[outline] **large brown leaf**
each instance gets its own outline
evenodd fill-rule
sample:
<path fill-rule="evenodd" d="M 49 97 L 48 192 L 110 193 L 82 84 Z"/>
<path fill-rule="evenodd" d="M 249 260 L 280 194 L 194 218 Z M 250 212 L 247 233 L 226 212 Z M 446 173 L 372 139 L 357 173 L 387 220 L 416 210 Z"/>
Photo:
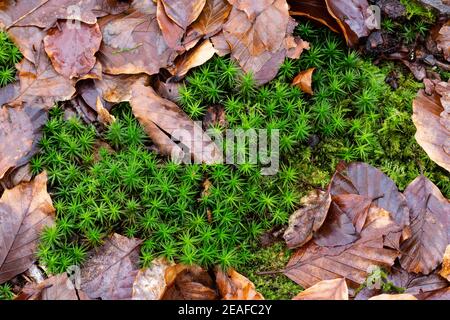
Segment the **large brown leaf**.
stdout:
<path fill-rule="evenodd" d="M 240 10 L 245 12 L 250 20 L 254 20 L 258 15 L 264 11 L 270 6 L 274 3 L 275 0 L 228 0 L 228 2 Z"/>
<path fill-rule="evenodd" d="M 73 28 L 66 20 L 59 23 L 57 28 L 53 28 L 48 31 L 47 35 L 44 39 L 45 50 L 57 72 L 69 79 L 82 77 L 88 73 L 94 66 L 96 62 L 95 54 L 99 49 L 102 37 L 98 24 L 89 25 L 81 22 L 79 28 Z"/>
<path fill-rule="evenodd" d="M 158 73 L 160 69 L 171 65 L 176 56 L 176 52 L 168 46 L 159 27 L 156 15 L 156 5 L 150 1 L 144 8 L 134 7 L 131 11 L 124 14 L 109 16 L 99 19 L 99 23 L 103 36 L 103 40 L 98 57 L 104 68 L 104 72 L 111 74 L 131 74 L 146 73 L 150 75 Z"/>
<path fill-rule="evenodd" d="M 133 283 L 139 269 L 139 247 L 142 240 L 134 239 L 130 239 L 115 233 L 102 247 L 93 250 L 81 271 L 81 289 L 92 299 L 103 298 L 101 299 L 108 300 L 131 299 L 133 290 Z"/>
<path fill-rule="evenodd" d="M 320 247 L 313 240 L 294 253 L 284 271 L 284 274 L 297 283 L 306 288 L 310 287 L 323 280 L 330 280 L 343 277 L 349 281 L 349 285 L 354 288 L 364 283 L 373 266 L 377 266 L 388 267 L 392 265 L 399 254 L 396 250 L 384 248 L 384 236 L 399 229 L 391 217 L 379 211 L 372 211 L 367 218 L 366 224 L 360 235 L 360 239 L 348 245 L 337 247 Z"/>
<path fill-rule="evenodd" d="M 386 175 L 376 168 L 364 163 L 355 162 L 345 166 L 336 172 L 330 184 L 330 192 L 332 196 L 339 196 L 347 194 L 353 194 L 362 196 L 368 198 L 373 199 L 372 205 L 382 208 L 389 212 L 399 227 L 403 228 L 409 225 L 409 212 L 405 197 L 398 190 L 394 182 Z"/>
<path fill-rule="evenodd" d="M 164 259 L 161 258 L 153 260 L 149 268 L 139 270 L 133 284 L 133 289 L 132 300 L 160 300 L 163 296 L 167 287 L 170 283 L 167 282 L 175 279 L 167 279 L 169 278 L 166 274 L 170 267 L 174 267 L 174 264 L 167 261 Z"/>
<path fill-rule="evenodd" d="M 216 280 L 219 293 L 220 293 L 221 299 L 226 300 L 264 300 L 264 297 L 260 293 L 256 291 L 254 284 L 248 279 L 231 268 L 226 271 L 224 271 L 221 269 L 216 270 Z"/>
<path fill-rule="evenodd" d="M 203 130 L 200 126 L 192 121 L 177 105 L 170 101 L 159 97 L 152 88 L 137 83 L 132 86 L 132 96 L 130 101 L 132 108 L 134 114 L 141 124 L 146 132 L 157 146 L 161 152 L 181 160 L 185 160 L 190 161 L 192 157 L 196 163 L 218 163 L 222 158 L 222 154 L 217 146 Z M 175 143 L 175 141 L 180 142 L 180 144 Z"/>
<path fill-rule="evenodd" d="M 304 197 L 301 202 L 303 207 L 292 214 L 289 220 L 289 226 L 284 234 L 284 238 L 287 244 L 288 248 L 296 248 L 301 246 L 308 242 L 312 238 L 314 234 L 322 225 L 327 215 L 331 202 L 331 198 L 328 192 L 317 190 L 313 190 L 310 194 Z"/>
<path fill-rule="evenodd" d="M 411 226 L 412 236 L 401 244 L 402 255 L 400 261 L 403 268 L 410 272 L 428 274 L 432 272 L 442 261 L 445 250 L 449 242 L 448 234 L 450 211 L 450 203 L 442 195 L 438 188 L 429 180 L 425 176 L 421 175 L 414 180 L 406 189 L 404 193 L 410 210 Z"/>
<path fill-rule="evenodd" d="M 201 36 L 210 37 L 216 34 L 221 30 L 223 25 L 227 19 L 230 13 L 232 6 L 225 0 L 207 0 L 204 8 L 198 19 L 189 27 L 190 32 L 195 32 L 197 36 Z"/>
<path fill-rule="evenodd" d="M 321 281 L 309 288 L 301 292 L 292 299 L 294 300 L 348 300 L 349 296 L 348 289 L 346 282 L 344 278 L 338 278 L 340 279 L 329 280 L 325 280 Z"/>
<path fill-rule="evenodd" d="M 428 275 L 421 275 L 410 273 L 404 270 L 399 267 L 393 267 L 391 272 L 388 277 L 391 282 L 398 287 L 405 289 L 405 293 L 408 293 L 416 295 L 422 293 L 428 293 L 448 287 L 448 282 L 443 278 L 437 274 L 433 273 Z"/>
<path fill-rule="evenodd" d="M 448 22 L 444 25 L 442 27 L 439 31 L 439 34 L 437 38 L 436 37 L 437 46 L 443 53 L 446 60 L 450 62 L 450 21 L 446 21 Z"/>
<path fill-rule="evenodd" d="M 0 200 L 0 284 L 9 280 L 13 277 L 27 270 L 35 260 L 35 253 L 39 239 L 40 232 L 44 227 L 53 225 L 55 208 L 54 210 L 51 199 L 47 191 L 47 176 L 45 172 L 37 176 L 30 182 L 22 183 L 10 190 L 5 190 Z"/>
<path fill-rule="evenodd" d="M 0 180 L 4 177 L 7 172 L 26 163 L 38 150 L 37 145 L 41 137 L 41 126 L 47 121 L 47 114 L 45 110 L 37 106 L 33 107 L 27 105 L 14 108 L 6 106 L 0 107 Z"/>
<path fill-rule="evenodd" d="M 156 15 L 158 24 L 160 28 L 164 38 L 168 46 L 173 49 L 181 51 L 183 49 L 181 45 L 181 41 L 184 35 L 185 31 L 183 28 L 178 25 L 171 19 L 167 16 L 163 3 L 162 5 L 162 0 L 157 0 L 157 11 Z"/>
<path fill-rule="evenodd" d="M 205 6 L 206 0 L 162 0 L 165 10 L 168 16 L 179 26 L 185 30 L 192 23 L 197 19 Z"/>
<path fill-rule="evenodd" d="M 443 100 L 438 93 L 434 93 L 430 96 L 426 94 L 423 90 L 420 90 L 417 96 L 413 102 L 413 114 L 412 118 L 417 130 L 415 137 L 418 143 L 425 151 L 432 160 L 445 169 L 450 172 L 450 106 L 444 107 L 446 104 L 442 103 L 450 100 Z M 447 94 L 450 90 L 447 86 Z"/>
<path fill-rule="evenodd" d="M 336 20 L 330 15 L 328 11 L 327 6 L 324 0 L 310 0 L 306 1 L 298 0 L 287 0 L 290 5 L 290 14 L 293 16 L 304 16 L 319 22 L 325 25 L 333 31 L 339 33 L 340 27 Z"/>
<path fill-rule="evenodd" d="M 75 19 L 89 24 L 93 24 L 97 21 L 97 17 L 101 17 L 110 14 L 117 14 L 124 11 L 129 8 L 128 2 L 117 0 L 86 0 L 82 1 L 78 0 L 21 0 L 9 1 L 0 2 L 0 23 L 2 23 L 8 28 L 12 26 L 36 26 L 42 28 L 48 28 L 53 26 L 58 19 Z"/>
<path fill-rule="evenodd" d="M 42 41 L 46 34 L 43 30 L 37 27 L 29 26 L 31 27 L 13 27 L 8 30 L 8 34 L 12 40 L 19 49 L 25 58 L 34 64 L 35 64 L 39 61 L 35 61 L 36 58 L 39 58 L 38 53 L 42 45 Z"/>

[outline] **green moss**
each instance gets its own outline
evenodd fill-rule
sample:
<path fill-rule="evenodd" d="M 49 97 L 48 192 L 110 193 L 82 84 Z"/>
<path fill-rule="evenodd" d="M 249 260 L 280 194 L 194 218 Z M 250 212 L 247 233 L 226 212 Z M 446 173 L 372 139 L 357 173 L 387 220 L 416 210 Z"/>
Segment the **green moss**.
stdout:
<path fill-rule="evenodd" d="M 11 289 L 11 286 L 7 283 L 0 285 L 0 300 L 11 300 L 14 298 L 14 294 Z"/>
<path fill-rule="evenodd" d="M 0 87 L 5 86 L 15 80 L 15 72 L 16 74 L 15 64 L 21 60 L 22 56 L 19 50 L 11 41 L 6 33 L 0 31 Z"/>

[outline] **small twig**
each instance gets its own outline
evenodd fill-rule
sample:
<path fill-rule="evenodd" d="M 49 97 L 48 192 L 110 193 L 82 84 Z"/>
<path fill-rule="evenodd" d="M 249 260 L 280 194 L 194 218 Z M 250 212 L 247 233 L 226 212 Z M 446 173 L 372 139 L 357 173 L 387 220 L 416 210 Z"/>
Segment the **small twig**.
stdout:
<path fill-rule="evenodd" d="M 266 271 L 256 272 L 257 275 L 272 275 L 282 273 L 285 271 L 283 270 L 276 270 L 272 271 Z"/>

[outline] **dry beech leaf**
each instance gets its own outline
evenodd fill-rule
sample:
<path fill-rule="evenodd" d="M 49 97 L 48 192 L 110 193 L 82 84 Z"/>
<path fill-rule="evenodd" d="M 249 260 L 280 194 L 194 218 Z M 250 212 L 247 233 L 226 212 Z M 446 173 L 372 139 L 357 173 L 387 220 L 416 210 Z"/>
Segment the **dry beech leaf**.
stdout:
<path fill-rule="evenodd" d="M 102 298 L 104 300 L 113 300 L 130 299 L 132 295 L 134 281 L 139 269 L 139 247 L 142 241 L 138 239 L 130 239 L 120 235 L 114 234 L 100 247 L 91 251 L 90 256 L 84 265 L 81 271 L 81 289 L 92 299 Z"/>
<path fill-rule="evenodd" d="M 25 164 L 38 150 L 37 146 L 41 136 L 41 127 L 47 120 L 47 114 L 45 110 L 37 106 L 33 107 L 26 105 L 13 108 L 6 106 L 0 107 L 0 181 L 5 175 L 8 171 Z"/>
<path fill-rule="evenodd" d="M 219 299 L 214 282 L 210 275 L 205 270 L 198 266 L 187 266 L 179 264 L 168 268 L 167 268 L 165 276 L 167 287 L 161 300 L 214 300 Z"/>
<path fill-rule="evenodd" d="M 417 295 L 420 300 L 450 300 L 450 287 L 447 287 L 433 292 L 425 293 Z"/>
<path fill-rule="evenodd" d="M 313 95 L 312 82 L 312 76 L 315 69 L 316 68 L 310 68 L 310 69 L 300 72 L 293 80 L 292 84 L 296 86 L 302 90 L 302 91 L 311 95 Z"/>
<path fill-rule="evenodd" d="M 415 137 L 418 143 L 432 160 L 440 166 L 450 172 L 450 110 L 445 110 L 440 97 L 439 94 L 435 93 L 429 97 L 423 90 L 420 90 L 413 102 L 413 114 L 412 119 L 417 130 Z"/>
<path fill-rule="evenodd" d="M 0 4 L 0 21 L 8 28 L 12 26 L 34 26 L 42 28 L 47 28 L 51 27 L 56 23 L 58 19 L 74 19 L 89 24 L 93 24 L 97 22 L 97 17 L 101 17 L 110 14 L 117 14 L 122 12 L 129 8 L 128 2 L 117 0 L 21 0 L 15 0 Z M 73 23 L 77 23 L 75 20 Z"/>
<path fill-rule="evenodd" d="M 169 267 L 171 267 L 175 264 L 167 262 L 165 259 L 160 258 L 154 260 L 149 268 L 139 270 L 133 284 L 132 300 L 160 300 L 163 296 L 168 285 L 166 277 L 166 273 Z"/>
<path fill-rule="evenodd" d="M 104 72 L 115 75 L 118 74 L 133 74 L 146 73 L 150 75 L 159 73 L 160 68 L 165 68 L 171 65 L 177 53 L 167 45 L 157 21 L 156 14 L 156 5 L 151 1 L 142 8 L 136 6 L 130 11 L 125 14 L 121 14 L 102 18 L 98 22 L 102 32 L 103 40 L 98 56 L 104 68 Z"/>
<path fill-rule="evenodd" d="M 197 19 L 205 6 L 206 0 L 161 0 L 164 6 L 165 11 L 170 18 L 179 26 L 184 30 Z"/>
<path fill-rule="evenodd" d="M 171 68 L 170 71 L 174 77 L 174 80 L 178 80 L 183 78 L 187 74 L 189 70 L 195 67 L 199 66 L 203 64 L 207 61 L 212 58 L 217 51 L 213 46 L 210 40 L 206 38 L 202 43 L 186 53 L 185 55 L 179 56 L 175 62 L 174 68 Z"/>
<path fill-rule="evenodd" d="M 102 38 L 99 26 L 96 24 L 90 25 L 82 23 L 76 28 L 66 21 L 59 22 L 57 27 L 53 28 L 48 31 L 44 41 L 45 50 L 51 61 L 56 71 L 67 78 L 79 78 L 89 73 L 96 63 L 95 53 L 99 50 Z"/>
<path fill-rule="evenodd" d="M 223 33 L 223 31 L 221 31 L 221 32 L 214 36 L 210 38 L 210 40 L 217 51 L 218 56 L 222 57 L 226 55 L 230 54 L 231 50 L 229 45 Z"/>
<path fill-rule="evenodd" d="M 11 39 L 20 50 L 24 57 L 34 64 L 38 62 L 34 60 L 39 56 L 37 55 L 42 45 L 42 41 L 46 34 L 42 29 L 35 27 L 32 26 L 28 27 L 13 27 L 8 30 L 8 34 Z"/>
<path fill-rule="evenodd" d="M 319 22 L 325 25 L 333 31 L 339 33 L 340 27 L 336 20 L 329 14 L 325 0 L 310 0 L 306 1 L 300 0 L 287 0 L 290 5 L 290 14 L 293 16 L 304 16 Z"/>
<path fill-rule="evenodd" d="M 164 38 L 169 47 L 176 50 L 182 50 L 181 41 L 184 35 L 185 31 L 183 28 L 178 25 L 171 19 L 167 15 L 165 11 L 164 5 L 162 4 L 162 0 L 157 0 L 157 10 L 156 15 L 158 24 L 160 28 Z"/>
<path fill-rule="evenodd" d="M 425 176 L 421 175 L 414 180 L 406 189 L 404 193 L 410 210 L 411 226 L 412 236 L 401 244 L 402 255 L 400 259 L 400 263 L 405 270 L 416 273 L 429 274 L 441 263 L 447 246 L 449 244 L 448 231 L 450 212 L 450 203 L 443 196 L 437 187 L 429 180 Z"/>
<path fill-rule="evenodd" d="M 274 3 L 275 0 L 228 0 L 229 3 L 234 6 L 240 10 L 245 12 L 250 20 L 254 20 L 260 13 L 264 11 L 270 6 Z"/>
<path fill-rule="evenodd" d="M 346 282 L 344 278 L 339 278 L 337 279 L 329 280 L 325 280 L 321 281 L 309 288 L 301 292 L 291 300 L 348 300 L 349 298 L 348 288 Z"/>
<path fill-rule="evenodd" d="M 114 76 L 106 74 L 103 74 L 101 79 L 94 80 L 94 84 L 97 91 L 105 101 L 112 103 L 129 102 L 131 98 L 131 89 L 134 84 L 138 83 L 143 85 L 147 83 L 148 79 L 148 76 L 143 74 L 135 75 L 116 75 Z M 87 104 L 91 105 L 90 103 Z"/>
<path fill-rule="evenodd" d="M 197 36 L 203 37 L 210 37 L 216 34 L 221 30 L 223 25 L 227 19 L 230 13 L 232 6 L 225 0 L 207 0 L 204 8 L 198 19 L 189 27 L 189 32 L 195 32 Z"/>
<path fill-rule="evenodd" d="M 75 288 L 72 282 L 68 277 L 66 273 L 56 275 L 49 278 L 40 283 L 29 283 L 24 287 L 22 291 L 19 295 L 15 300 L 90 300 L 84 292 Z"/>
<path fill-rule="evenodd" d="M 308 288 L 323 280 L 331 280 L 341 277 L 345 277 L 349 282 L 348 284 L 353 288 L 358 286 L 364 283 L 370 271 L 373 266 L 389 267 L 393 265 L 395 260 L 398 256 L 399 252 L 395 250 L 384 248 L 384 237 L 398 228 L 394 221 L 388 216 L 381 214 L 377 211 L 371 211 L 368 216 L 365 227 L 363 229 L 358 240 L 348 245 L 337 247 L 320 247 L 313 241 L 298 249 L 291 258 L 284 271 L 284 274 L 304 288 Z"/>
<path fill-rule="evenodd" d="M 104 106 L 100 98 L 101 97 L 97 97 L 96 107 L 96 111 L 98 115 L 98 121 L 106 125 L 110 125 L 116 121 L 115 117 L 109 113 L 109 112 Z"/>
<path fill-rule="evenodd" d="M 440 29 L 438 37 L 436 39 L 438 49 L 442 50 L 444 55 L 445 59 L 450 62 L 450 21 L 446 21 L 448 22 Z"/>
<path fill-rule="evenodd" d="M 450 245 L 447 245 L 444 255 L 441 269 L 439 273 L 440 275 L 441 276 L 449 281 L 450 281 Z"/>
<path fill-rule="evenodd" d="M 130 102 L 134 114 L 141 124 L 146 132 L 157 146 L 160 152 L 181 159 L 190 160 L 192 157 L 196 163 L 206 163 L 210 164 L 219 162 L 222 158 L 222 154 L 217 146 L 198 124 L 192 121 L 177 105 L 170 101 L 159 97 L 151 87 L 147 87 L 140 84 L 136 84 L 132 86 L 132 96 Z M 173 142 L 178 140 L 180 144 Z"/>
<path fill-rule="evenodd" d="M 418 300 L 416 297 L 410 294 L 382 294 L 380 295 L 379 295 L 369 298 L 369 300 Z"/>
<path fill-rule="evenodd" d="M 404 270 L 402 268 L 395 266 L 392 270 L 388 277 L 391 282 L 398 287 L 404 288 L 406 293 L 416 295 L 422 293 L 426 294 L 438 290 L 448 287 L 448 282 L 438 274 L 434 273 L 427 275 L 414 274 Z"/>
<path fill-rule="evenodd" d="M 367 164 L 358 162 L 354 162 L 343 167 L 335 173 L 330 184 L 330 192 L 332 196 L 340 196 L 346 194 L 354 194 L 373 199 L 372 204 L 389 212 L 399 227 L 403 228 L 409 225 L 409 210 L 404 196 L 398 190 L 394 182 L 386 175 L 376 168 Z"/>
<path fill-rule="evenodd" d="M 301 201 L 303 207 L 292 214 L 289 219 L 289 226 L 283 236 L 287 244 L 288 248 L 294 248 L 302 246 L 312 238 L 314 234 L 322 225 L 326 218 L 331 202 L 331 198 L 329 193 L 321 190 L 313 190 L 305 197 Z"/>
<path fill-rule="evenodd" d="M 353 224 L 357 233 L 361 232 L 366 220 L 368 213 L 373 201 L 373 199 L 364 196 L 353 194 L 344 194 L 342 195 L 337 195 L 332 197 L 333 202 L 349 217 Z"/>
<path fill-rule="evenodd" d="M 218 290 L 222 299 L 225 300 L 264 300 L 264 297 L 260 293 L 256 291 L 254 284 L 248 279 L 233 269 L 231 267 L 228 271 L 224 271 L 220 269 L 216 269 L 216 279 Z"/>
<path fill-rule="evenodd" d="M 39 240 L 40 233 L 43 228 L 54 224 L 54 210 L 51 199 L 47 191 L 47 174 L 44 172 L 37 176 L 30 182 L 22 183 L 12 189 L 5 190 L 0 200 L 0 285 L 26 270 L 31 266 L 35 260 L 35 254 Z"/>

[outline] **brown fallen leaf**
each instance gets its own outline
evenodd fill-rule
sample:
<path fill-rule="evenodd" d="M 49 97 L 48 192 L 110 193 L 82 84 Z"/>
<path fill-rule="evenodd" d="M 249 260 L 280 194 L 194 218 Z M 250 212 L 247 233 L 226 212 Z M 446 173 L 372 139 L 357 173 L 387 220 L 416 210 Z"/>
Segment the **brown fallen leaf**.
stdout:
<path fill-rule="evenodd" d="M 57 72 L 69 79 L 82 77 L 89 73 L 96 63 L 95 53 L 99 50 L 102 38 L 99 26 L 97 24 L 89 25 L 84 23 L 80 23 L 79 28 L 74 28 L 68 21 L 58 22 L 58 27 L 53 28 L 48 31 L 44 41 L 45 50 L 51 61 L 53 66 Z"/>
<path fill-rule="evenodd" d="M 420 300 L 450 300 L 450 287 L 447 287 L 436 291 L 422 294 L 417 295 Z"/>
<path fill-rule="evenodd" d="M 450 281 L 450 245 L 447 245 L 444 255 L 441 269 L 439 273 L 440 275 L 441 276 L 449 281 Z"/>
<path fill-rule="evenodd" d="M 437 93 L 435 93 L 430 96 L 426 94 L 423 90 L 420 90 L 413 102 L 413 114 L 412 119 L 417 130 L 415 137 L 418 143 L 432 160 L 440 166 L 450 172 L 450 110 L 445 110 L 441 100 L 441 96 Z"/>
<path fill-rule="evenodd" d="M 406 293 L 417 295 L 422 293 L 425 294 L 448 287 L 448 282 L 443 278 L 437 274 L 433 273 L 428 275 L 424 275 L 411 273 L 403 269 L 399 266 L 394 266 L 391 272 L 388 276 L 388 280 L 392 282 L 396 286 L 400 288 L 404 288 Z"/>
<path fill-rule="evenodd" d="M 316 68 L 310 68 L 310 69 L 300 72 L 293 80 L 292 84 L 296 86 L 302 90 L 302 91 L 311 95 L 313 95 L 312 82 L 312 76 L 315 69 Z"/>
<path fill-rule="evenodd" d="M 0 181 L 10 171 L 25 164 L 38 150 L 38 143 L 42 135 L 41 130 L 42 125 L 47 121 L 47 113 L 44 109 L 37 106 L 32 107 L 27 105 L 14 108 L 6 106 L 0 107 Z"/>
<path fill-rule="evenodd" d="M 178 51 L 182 51 L 183 49 L 181 42 L 183 37 L 185 33 L 185 30 L 174 22 L 166 13 L 162 0 L 157 0 L 157 7 L 156 16 L 158 24 L 161 30 L 163 36 L 168 46 L 173 49 Z"/>
<path fill-rule="evenodd" d="M 256 291 L 254 284 L 248 279 L 231 268 L 225 272 L 221 269 L 219 267 L 216 271 L 216 279 L 218 290 L 220 294 L 222 300 L 264 300 L 264 297 L 260 293 Z"/>
<path fill-rule="evenodd" d="M 289 226 L 283 236 L 287 244 L 288 248 L 294 248 L 301 247 L 311 239 L 316 231 L 321 227 L 326 218 L 331 202 L 331 198 L 328 192 L 318 190 L 314 190 L 301 200 L 302 208 L 293 213 L 289 219 Z"/>
<path fill-rule="evenodd" d="M 369 298 L 369 300 L 418 300 L 416 297 L 410 294 L 383 294 Z"/>
<path fill-rule="evenodd" d="M 404 193 L 410 210 L 411 226 L 412 236 L 401 244 L 402 255 L 400 258 L 400 263 L 405 270 L 416 273 L 428 274 L 432 272 L 442 261 L 446 247 L 449 243 L 448 233 L 450 210 L 450 203 L 442 195 L 438 188 L 429 180 L 425 176 L 421 175 L 414 180 L 406 189 Z"/>
<path fill-rule="evenodd" d="M 443 25 L 441 29 L 440 28 L 438 36 L 436 39 L 437 44 L 437 48 L 442 51 L 444 56 L 446 60 L 450 62 L 450 21 L 447 21 L 447 23 Z"/>
<path fill-rule="evenodd" d="M 165 276 L 168 286 L 161 300 L 215 300 L 219 298 L 217 291 L 216 291 L 214 282 L 210 275 L 205 270 L 198 266 L 189 266 L 191 267 L 179 264 L 177 265 L 167 268 Z"/>
<path fill-rule="evenodd" d="M 198 18 L 202 11 L 205 5 L 206 0 L 162 0 L 165 10 L 168 16 L 179 26 L 185 30 L 191 24 Z"/>
<path fill-rule="evenodd" d="M 130 299 L 132 296 L 134 280 L 139 270 L 139 247 L 142 241 L 138 239 L 130 239 L 115 233 L 100 247 L 91 251 L 90 256 L 84 265 L 81 271 L 81 289 L 92 299 L 101 298 L 105 300 L 113 300 Z"/>
<path fill-rule="evenodd" d="M 140 84 L 134 84 L 132 87 L 132 96 L 130 102 L 134 114 L 141 124 L 146 132 L 157 146 L 159 151 L 167 155 L 171 155 L 173 159 L 189 161 L 192 159 L 197 163 L 216 163 L 222 160 L 222 154 L 217 146 L 198 124 L 194 123 L 177 105 L 170 101 L 159 97 L 151 87 L 147 87 Z M 175 143 L 175 141 L 180 142 L 180 144 Z"/>
<path fill-rule="evenodd" d="M 39 240 L 40 233 L 43 228 L 54 224 L 55 210 L 53 207 L 51 199 L 47 191 L 47 176 L 45 172 L 37 176 L 30 182 L 22 183 L 10 190 L 5 190 L 0 200 L 0 243 L 3 243 L 0 247 L 0 285 L 26 270 L 31 266 L 35 260 L 35 254 Z"/>
<path fill-rule="evenodd" d="M 88 24 L 93 24 L 97 22 L 97 17 L 101 17 L 110 14 L 114 15 L 122 12 L 128 9 L 130 5 L 126 1 L 114 0 L 85 0 L 81 2 L 78 0 L 18 0 L 3 2 L 0 13 L 0 22 L 4 24 L 7 29 L 13 26 L 34 26 L 46 29 L 51 27 L 56 23 L 58 19 L 74 19 L 74 25 L 78 20 Z"/>
<path fill-rule="evenodd" d="M 97 97 L 96 107 L 96 111 L 98 115 L 98 117 L 97 117 L 99 122 L 105 125 L 110 125 L 116 121 L 115 117 L 109 113 L 107 109 L 104 106 L 100 98 L 101 97 Z"/>
<path fill-rule="evenodd" d="M 227 19 L 230 13 L 232 6 L 225 0 L 206 0 L 205 6 L 202 12 L 198 18 L 189 28 L 187 37 L 189 37 L 189 33 L 195 33 L 195 37 L 204 37 L 209 38 L 215 35 L 221 30 L 223 25 Z"/>
<path fill-rule="evenodd" d="M 226 128 L 228 124 L 227 120 L 226 119 L 226 114 L 225 109 L 223 105 L 213 105 L 209 107 L 208 107 L 202 121 L 202 126 L 204 130 L 210 129 L 214 126 L 219 126 L 222 128 Z"/>
<path fill-rule="evenodd" d="M 28 283 L 22 290 L 22 291 L 15 300 L 90 300 L 84 292 L 75 288 L 72 282 L 69 278 L 66 273 L 56 275 L 49 278 L 40 283 Z"/>
<path fill-rule="evenodd" d="M 13 27 L 8 30 L 8 34 L 13 42 L 19 49 L 25 58 L 34 64 L 38 62 L 34 60 L 38 57 L 38 53 L 43 45 L 42 42 L 46 34 L 43 30 L 37 27 L 30 26 L 28 27 Z"/>
<path fill-rule="evenodd" d="M 175 66 L 169 69 L 173 76 L 173 81 L 178 81 L 186 75 L 190 69 L 194 68 L 203 64 L 207 61 L 212 58 L 217 51 L 213 46 L 210 40 L 206 39 L 199 45 L 194 48 L 183 55 L 178 57 L 175 62 Z"/>
<path fill-rule="evenodd" d="M 373 199 L 364 196 L 353 194 L 343 194 L 341 195 L 337 195 L 332 197 L 333 202 L 349 217 L 351 221 L 355 228 L 356 232 L 361 232 L 366 220 L 368 213 L 373 201 Z"/>
<path fill-rule="evenodd" d="M 348 245 L 337 247 L 320 247 L 313 240 L 295 252 L 284 270 L 284 274 L 304 288 L 308 288 L 323 280 L 330 280 L 342 277 L 346 278 L 350 287 L 355 288 L 364 283 L 370 271 L 374 266 L 389 267 L 393 265 L 395 260 L 399 255 L 399 252 L 395 250 L 384 248 L 384 237 L 398 228 L 392 218 L 383 214 L 380 215 L 378 211 L 371 211 L 368 216 L 365 227 L 363 229 L 358 240 Z"/>
<path fill-rule="evenodd" d="M 321 281 L 296 295 L 292 300 L 348 300 L 349 296 L 348 289 L 346 282 L 344 278 L 338 278 L 340 279 L 329 280 L 325 280 Z"/>
<path fill-rule="evenodd" d="M 159 258 L 154 260 L 149 268 L 139 270 L 133 284 L 132 300 L 160 300 L 163 296 L 167 287 L 169 284 L 166 275 L 168 268 L 174 266 L 174 264 L 169 262 L 164 259 Z"/>
<path fill-rule="evenodd" d="M 336 20 L 330 15 L 328 11 L 327 6 L 324 0 L 310 0 L 306 1 L 296 0 L 287 0 L 290 5 L 290 14 L 293 16 L 304 16 L 319 22 L 325 25 L 334 32 L 339 33 L 340 27 Z"/>
<path fill-rule="evenodd" d="M 113 75 L 103 74 L 101 79 L 94 80 L 94 84 L 96 89 L 104 100 L 111 103 L 129 102 L 131 98 L 131 89 L 134 84 L 138 83 L 143 85 L 148 82 L 148 76 L 143 74 L 133 75 Z"/>
<path fill-rule="evenodd" d="M 118 74 L 133 74 L 146 73 L 150 75 L 159 73 L 160 68 L 165 68 L 171 65 L 177 53 L 167 45 L 158 23 L 156 16 L 156 5 L 150 1 L 141 8 L 138 2 L 133 2 L 133 8 L 124 14 L 112 15 L 99 19 L 99 25 L 103 35 L 103 41 L 99 52 L 98 57 L 104 68 L 104 72 L 115 75 Z"/>

